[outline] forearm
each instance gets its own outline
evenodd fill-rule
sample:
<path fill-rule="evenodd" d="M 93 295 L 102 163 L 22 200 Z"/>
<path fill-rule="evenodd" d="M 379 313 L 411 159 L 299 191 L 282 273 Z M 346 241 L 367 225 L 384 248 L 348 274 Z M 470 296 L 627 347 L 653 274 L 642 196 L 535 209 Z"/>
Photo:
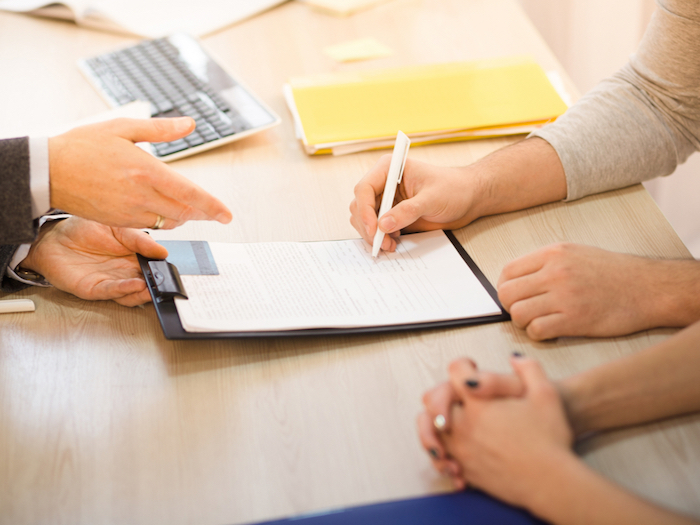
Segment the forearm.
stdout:
<path fill-rule="evenodd" d="M 469 176 L 474 178 L 477 188 L 471 220 L 481 217 L 518 210 L 565 199 L 566 195 L 566 180 L 561 162 L 556 152 L 549 143 L 542 139 L 536 137 L 529 138 L 497 151 L 465 168 Z"/>
<path fill-rule="evenodd" d="M 593 471 L 571 453 L 551 455 L 542 471 L 542 478 L 535 484 L 536 488 L 527 507 L 532 513 L 554 524 L 561 525 L 594 525 L 629 523 L 637 525 L 676 525 L 698 523 L 691 519 L 661 508 L 636 497 Z"/>
<path fill-rule="evenodd" d="M 661 343 L 629 356 L 605 364 L 563 380 L 558 383 L 571 425 L 577 434 L 589 431 L 608 429 L 647 422 L 700 410 L 700 382 L 698 378 L 700 367 L 700 321 Z"/>

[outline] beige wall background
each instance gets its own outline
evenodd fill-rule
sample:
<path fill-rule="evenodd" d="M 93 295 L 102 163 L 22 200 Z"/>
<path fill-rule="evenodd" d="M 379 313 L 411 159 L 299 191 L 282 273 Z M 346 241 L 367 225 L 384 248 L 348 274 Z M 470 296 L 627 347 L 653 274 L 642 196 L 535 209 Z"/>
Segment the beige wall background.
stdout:
<path fill-rule="evenodd" d="M 625 63 L 636 48 L 655 7 L 655 0 L 519 0 L 526 12 L 565 68 L 581 93 L 585 93 L 601 80 L 614 72 Z M 697 197 L 700 193 L 700 154 L 696 153 L 671 176 L 644 183 L 648 190 L 680 236 L 696 258 L 700 258 L 700 208 Z"/>

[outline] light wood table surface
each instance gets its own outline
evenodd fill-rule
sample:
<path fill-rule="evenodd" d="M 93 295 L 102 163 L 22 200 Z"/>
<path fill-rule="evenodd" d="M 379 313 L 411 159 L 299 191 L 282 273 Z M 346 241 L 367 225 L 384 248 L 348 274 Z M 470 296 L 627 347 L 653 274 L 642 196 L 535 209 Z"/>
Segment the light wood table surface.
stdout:
<path fill-rule="evenodd" d="M 414 426 L 422 392 L 445 378 L 449 361 L 468 354 L 484 368 L 505 371 L 513 349 L 539 359 L 555 379 L 642 349 L 671 335 L 673 330 L 657 330 L 606 340 L 568 339 L 535 344 L 510 323 L 376 336 L 193 342 L 171 342 L 164 339 L 152 305 L 131 309 L 104 302 L 86 302 L 52 289 L 30 289 L 15 295 L 34 299 L 37 312 L 0 316 L 0 523 L 39 523 L 230 524 L 257 521 L 328 508 L 422 495 L 449 490 L 419 446 Z M 348 18 L 333 18 L 292 2 L 203 39 L 207 47 L 283 117 L 282 125 L 251 138 L 174 163 L 175 168 L 224 200 L 234 213 L 232 224 L 191 223 L 171 232 L 157 232 L 157 238 L 238 241 L 326 240 L 358 237 L 348 222 L 353 186 L 382 153 L 308 158 L 298 144 L 281 92 L 282 83 L 292 75 L 530 54 L 548 70 L 562 69 L 514 0 L 394 0 Z M 691 256 L 643 188 L 638 186 L 565 204 L 559 203 L 480 220 L 456 233 L 493 284 L 507 261 L 553 242 L 572 241 L 647 256 L 686 258 Z M 135 39 L 76 27 L 72 24 L 0 13 L 0 137 L 72 122 L 108 109 L 76 68 L 76 60 L 133 43 Z M 692 416 L 600 436 L 580 446 L 587 463 L 637 493 L 675 509 L 700 516 L 700 418 Z M 510 141 L 493 140 L 414 148 L 411 157 L 440 165 L 465 165 Z M 371 35 L 396 51 L 390 58 L 340 65 L 321 53 L 326 46 Z"/>

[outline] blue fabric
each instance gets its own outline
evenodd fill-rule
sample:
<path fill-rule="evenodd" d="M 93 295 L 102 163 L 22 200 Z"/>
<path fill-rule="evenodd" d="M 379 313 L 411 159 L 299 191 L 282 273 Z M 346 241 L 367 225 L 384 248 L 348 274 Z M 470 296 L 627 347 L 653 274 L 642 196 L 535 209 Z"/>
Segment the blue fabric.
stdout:
<path fill-rule="evenodd" d="M 428 525 L 544 525 L 545 523 L 523 510 L 505 504 L 479 491 L 471 490 L 462 492 L 382 503 L 316 513 L 274 521 L 263 522 L 256 525 Z"/>

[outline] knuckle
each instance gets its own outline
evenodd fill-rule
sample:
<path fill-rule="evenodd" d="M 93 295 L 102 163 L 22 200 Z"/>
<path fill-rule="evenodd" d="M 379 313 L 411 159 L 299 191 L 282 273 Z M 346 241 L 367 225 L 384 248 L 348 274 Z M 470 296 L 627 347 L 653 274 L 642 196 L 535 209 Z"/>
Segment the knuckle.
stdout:
<path fill-rule="evenodd" d="M 512 303 L 509 312 L 514 323 L 520 327 L 524 326 L 526 322 L 527 311 L 526 307 L 522 301 Z"/>
<path fill-rule="evenodd" d="M 461 369 L 461 361 L 459 360 L 453 360 L 448 366 L 448 371 L 450 375 L 453 375 L 458 373 Z"/>
<path fill-rule="evenodd" d="M 536 341 L 542 341 L 547 339 L 551 339 L 555 336 L 549 332 L 537 318 L 527 325 L 526 332 L 530 338 Z"/>
<path fill-rule="evenodd" d="M 514 291 L 514 286 L 509 282 L 504 282 L 498 289 L 498 295 L 499 299 L 506 310 L 508 310 L 513 304 L 514 299 L 513 295 Z"/>

